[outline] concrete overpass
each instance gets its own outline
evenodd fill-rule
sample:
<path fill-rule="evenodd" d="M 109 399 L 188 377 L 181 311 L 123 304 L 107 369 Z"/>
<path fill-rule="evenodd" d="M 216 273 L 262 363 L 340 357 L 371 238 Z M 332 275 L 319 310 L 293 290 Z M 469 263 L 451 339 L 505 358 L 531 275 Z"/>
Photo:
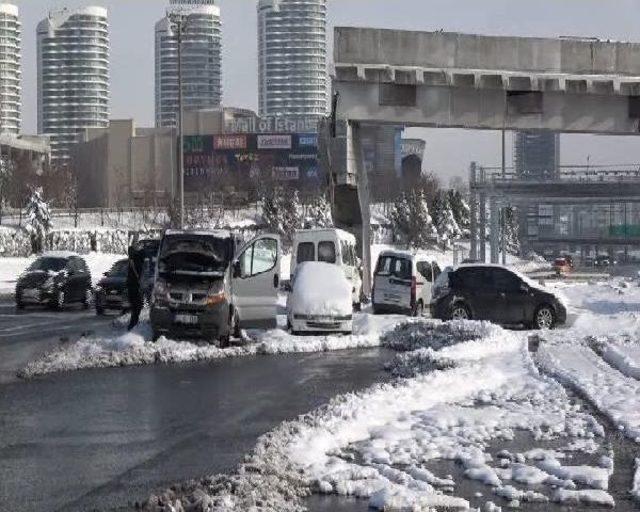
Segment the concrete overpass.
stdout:
<path fill-rule="evenodd" d="M 336 195 L 337 218 L 362 220 L 363 260 L 366 269 L 370 268 L 369 195 L 360 139 L 360 126 L 364 124 L 388 123 L 404 126 L 460 128 L 496 130 L 550 130 L 569 133 L 593 133 L 613 135 L 637 135 L 640 131 L 640 44 L 573 38 L 530 38 L 491 36 L 441 32 L 419 32 L 364 28 L 337 27 L 334 38 L 335 135 L 329 145 L 332 152 L 330 159 L 336 188 L 346 190 Z M 357 195 L 359 208 L 352 208 Z M 364 292 L 371 291 L 367 281 Z"/>

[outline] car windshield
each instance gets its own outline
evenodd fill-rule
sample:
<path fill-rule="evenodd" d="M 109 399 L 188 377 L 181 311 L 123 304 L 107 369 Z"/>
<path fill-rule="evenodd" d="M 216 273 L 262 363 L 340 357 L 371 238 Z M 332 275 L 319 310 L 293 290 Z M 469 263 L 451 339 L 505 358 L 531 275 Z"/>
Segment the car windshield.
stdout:
<path fill-rule="evenodd" d="M 228 266 L 233 254 L 233 244 L 231 238 L 221 238 L 210 236 L 181 235 L 177 236 L 166 237 L 162 245 L 158 265 L 159 273 L 223 273 Z"/>
<path fill-rule="evenodd" d="M 67 263 L 67 259 L 63 258 L 53 257 L 43 257 L 39 258 L 29 266 L 28 271 L 33 271 L 58 272 L 64 269 Z"/>
<path fill-rule="evenodd" d="M 123 277 L 127 275 L 128 269 L 128 260 L 121 260 L 116 262 L 107 273 L 109 277 Z"/>

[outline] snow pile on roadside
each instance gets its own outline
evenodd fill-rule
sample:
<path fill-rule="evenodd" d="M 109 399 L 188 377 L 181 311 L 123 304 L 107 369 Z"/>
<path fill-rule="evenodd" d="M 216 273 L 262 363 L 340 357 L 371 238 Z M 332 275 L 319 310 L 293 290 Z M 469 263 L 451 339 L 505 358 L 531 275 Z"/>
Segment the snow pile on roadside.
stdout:
<path fill-rule="evenodd" d="M 599 411 L 609 417 L 627 436 L 640 443 L 640 382 L 626 376 L 610 366 L 588 346 L 571 343 L 557 344 L 543 344 L 537 354 L 539 364 L 545 371 L 554 376 L 565 385 L 577 390 L 585 396 Z"/>
<path fill-rule="evenodd" d="M 626 339 L 617 339 L 619 340 L 605 342 L 600 350 L 604 360 L 612 366 L 628 377 L 640 380 L 640 345 L 636 342 Z"/>
<path fill-rule="evenodd" d="M 385 343 L 405 351 L 401 356 L 421 358 L 429 350 L 433 361 L 452 363 L 449 369 L 418 373 L 416 377 L 373 386 L 365 392 L 338 397 L 325 406 L 294 421 L 284 424 L 260 440 L 250 459 L 251 471 L 244 464 L 233 478 L 257 487 L 219 487 L 203 484 L 193 486 L 181 497 L 173 496 L 172 507 L 178 499 L 184 507 L 203 493 L 223 511 L 241 509 L 240 503 L 247 504 L 245 492 L 255 493 L 254 506 L 260 499 L 268 510 L 276 496 L 264 496 L 269 488 L 284 490 L 290 499 L 282 510 L 299 510 L 300 498 L 309 492 L 328 493 L 367 499 L 370 507 L 379 510 L 427 510 L 434 507 L 451 510 L 467 510 L 470 501 L 455 496 L 456 482 L 448 475 L 439 475 L 428 466 L 432 461 L 449 460 L 461 463 L 466 478 L 477 480 L 490 487 L 495 495 L 515 505 L 516 501 L 537 501 L 585 499 L 583 495 L 552 493 L 558 486 L 573 492 L 578 484 L 592 486 L 602 495 L 608 485 L 609 467 L 572 466 L 562 465 L 557 455 L 537 449 L 525 454 L 491 453 L 491 441 L 513 439 L 517 431 L 526 431 L 541 443 L 554 439 L 593 440 L 604 432 L 591 416 L 571 405 L 562 387 L 553 380 L 540 377 L 528 354 L 524 337 L 487 324 L 469 322 L 444 324 L 425 320 L 409 321 L 385 336 Z M 422 335 L 407 336 L 404 347 L 399 333 L 410 333 L 412 329 Z M 148 504 L 146 510 L 167 511 L 172 509 Z"/>
<path fill-rule="evenodd" d="M 243 339 L 243 345 L 222 349 L 205 343 L 179 342 L 162 337 L 155 343 L 151 341 L 151 333 L 148 321 L 148 312 L 143 312 L 142 322 L 138 328 L 132 332 L 114 336 L 99 336 L 85 337 L 76 342 L 61 347 L 28 364 L 18 375 L 26 379 L 48 374 L 94 368 L 138 366 L 156 364 L 176 364 L 190 362 L 212 361 L 225 358 L 272 354 L 328 351 L 361 348 L 379 347 L 381 335 L 393 327 L 405 317 L 376 317 L 366 314 L 357 315 L 354 321 L 354 334 L 350 336 L 335 335 L 319 336 L 293 336 L 282 330 L 249 332 L 251 337 Z M 122 317 L 114 320 L 114 328 L 123 330 L 129 317 Z"/>

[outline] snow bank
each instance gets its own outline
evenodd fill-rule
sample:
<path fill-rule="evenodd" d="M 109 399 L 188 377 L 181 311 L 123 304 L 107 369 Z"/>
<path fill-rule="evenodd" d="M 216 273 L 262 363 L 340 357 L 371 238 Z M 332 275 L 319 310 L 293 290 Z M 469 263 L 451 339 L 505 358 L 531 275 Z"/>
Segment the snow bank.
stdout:
<path fill-rule="evenodd" d="M 581 392 L 599 411 L 607 416 L 629 437 L 640 443 L 640 383 L 634 379 L 627 377 L 604 362 L 590 347 L 570 343 L 565 344 L 543 344 L 537 355 L 540 366 L 564 384 Z"/>
<path fill-rule="evenodd" d="M 366 314 L 357 314 L 354 323 L 354 334 L 350 336 L 333 335 L 329 336 L 294 336 L 282 330 L 249 332 L 250 337 L 240 346 L 223 349 L 202 343 L 173 341 L 162 337 L 155 343 L 151 341 L 151 334 L 148 322 L 148 312 L 143 312 L 143 321 L 135 332 L 112 336 L 98 336 L 82 338 L 78 341 L 59 348 L 30 363 L 20 373 L 21 378 L 30 378 L 48 374 L 94 368 L 134 366 L 157 364 L 169 364 L 215 360 L 224 358 L 289 353 L 318 352 L 359 348 L 369 348 L 379 346 L 381 336 L 388 330 L 393 328 L 403 317 L 376 317 Z M 127 316 L 114 320 L 114 328 L 123 330 L 127 322 Z"/>
<path fill-rule="evenodd" d="M 640 458 L 635 458 L 635 469 L 633 481 L 632 485 L 631 494 L 636 501 L 640 502 Z"/>
<path fill-rule="evenodd" d="M 635 379 L 640 380 L 640 346 L 635 342 L 625 341 L 610 341 L 605 343 L 601 353 L 603 359 L 622 373 L 627 376 Z"/>

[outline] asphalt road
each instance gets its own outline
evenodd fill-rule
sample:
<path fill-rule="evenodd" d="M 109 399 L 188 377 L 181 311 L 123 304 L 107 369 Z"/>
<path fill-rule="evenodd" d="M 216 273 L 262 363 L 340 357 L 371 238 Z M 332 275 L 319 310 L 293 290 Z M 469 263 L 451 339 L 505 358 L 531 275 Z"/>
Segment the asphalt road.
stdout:
<path fill-rule="evenodd" d="M 73 511 L 129 509 L 132 503 L 174 483 L 215 473 L 232 471 L 261 435 L 285 420 L 293 418 L 326 402 L 335 395 L 362 388 L 387 377 L 381 366 L 390 354 L 381 350 L 336 352 L 305 355 L 241 358 L 203 364 L 91 370 L 26 381 L 10 378 L 11 372 L 38 353 L 53 347 L 61 335 L 72 339 L 87 330 L 108 328 L 109 320 L 98 319 L 86 312 L 74 311 L 59 313 L 39 312 L 16 315 L 9 306 L 0 306 L 0 362 L 4 378 L 0 390 L 0 511 Z"/>

